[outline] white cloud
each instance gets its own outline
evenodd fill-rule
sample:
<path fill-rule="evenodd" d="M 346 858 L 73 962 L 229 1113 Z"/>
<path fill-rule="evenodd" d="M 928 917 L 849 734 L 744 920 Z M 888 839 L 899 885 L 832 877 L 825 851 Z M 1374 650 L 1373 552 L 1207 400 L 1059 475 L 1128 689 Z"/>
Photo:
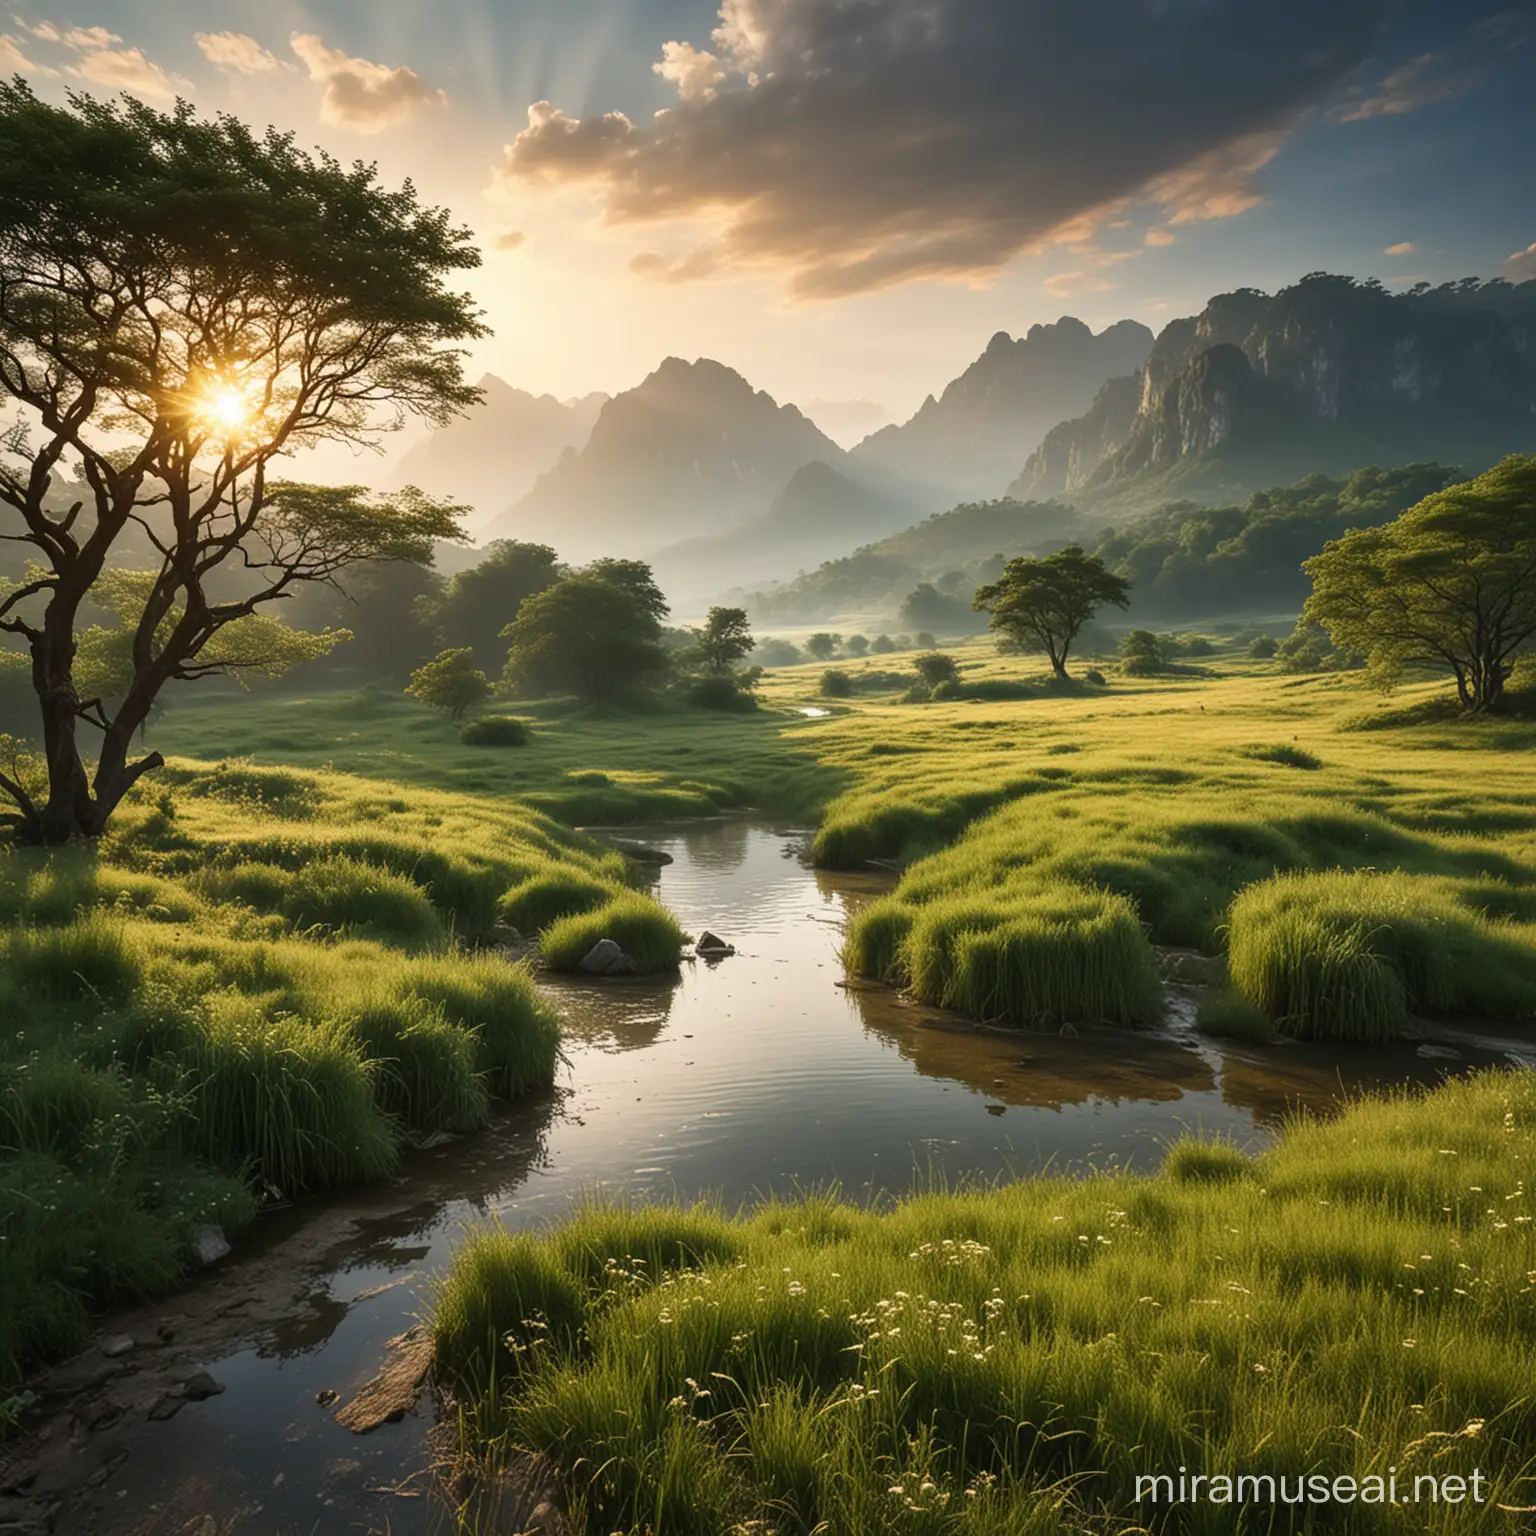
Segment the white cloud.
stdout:
<path fill-rule="evenodd" d="M 69 73 L 115 91 L 126 91 L 143 97 L 170 99 L 176 96 L 176 88 L 171 77 L 159 66 L 150 61 L 138 48 L 101 49 L 84 53 L 77 65 L 70 66 Z"/>
<path fill-rule="evenodd" d="M 1113 283 L 1089 272 L 1077 271 L 1068 271 L 1055 274 L 1046 278 L 1041 285 L 1043 292 L 1055 298 L 1065 299 L 1085 294 L 1109 292 L 1117 286 Z"/>
<path fill-rule="evenodd" d="M 1517 280 L 1536 277 L 1536 241 L 1522 251 L 1514 253 L 1507 258 L 1506 265 Z"/>
<path fill-rule="evenodd" d="M 1357 88 L 1335 111 L 1334 115 L 1346 123 L 1387 116 L 1401 116 L 1425 106 L 1463 94 L 1480 78 L 1476 71 L 1466 70 L 1448 72 L 1434 54 L 1426 53 L 1408 61 L 1382 79 L 1377 86 L 1369 90 Z"/>
<path fill-rule="evenodd" d="M 1175 243 L 1177 236 L 1171 231 L 1165 228 L 1154 226 L 1147 230 L 1144 237 L 1144 244 L 1150 247 L 1165 247 Z"/>
<path fill-rule="evenodd" d="M 720 60 L 710 52 L 698 50 L 686 42 L 670 41 L 663 45 L 663 59 L 652 66 L 655 73 L 675 86 L 680 100 L 684 102 L 704 102 L 714 96 L 717 88 L 726 77 L 726 71 Z"/>
<path fill-rule="evenodd" d="M 249 35 L 234 32 L 196 33 L 195 40 L 205 57 L 216 66 L 243 74 L 252 75 L 272 71 L 278 67 L 278 59 Z"/>
<path fill-rule="evenodd" d="M 50 22 L 45 20 L 35 24 L 25 22 L 19 17 L 15 17 L 16 24 L 39 40 L 51 42 L 59 42 L 63 39 L 60 29 Z"/>
<path fill-rule="evenodd" d="M 1385 248 L 1384 254 L 1390 257 L 1406 257 L 1417 253 L 1418 247 L 1414 242 L 1406 241 L 1390 245 Z"/>
<path fill-rule="evenodd" d="M 446 101 L 443 91 L 428 86 L 417 73 L 404 65 L 393 68 L 355 57 L 327 46 L 319 35 L 294 32 L 289 40 L 296 56 L 306 65 L 311 80 L 324 83 L 320 115 L 324 121 L 364 132 L 375 132 L 413 117 L 421 107 Z"/>
<path fill-rule="evenodd" d="M 124 41 L 120 36 L 102 27 L 72 27 L 63 33 L 62 40 L 68 46 L 83 50 L 108 49 L 111 45 Z"/>
<path fill-rule="evenodd" d="M 1176 171 L 1155 180 L 1148 189 L 1148 199 L 1163 206 L 1169 222 L 1173 225 L 1235 217 L 1266 201 L 1255 182 L 1256 175 L 1274 160 L 1289 135 L 1282 130 L 1246 135 L 1229 144 L 1196 157 Z"/>
<path fill-rule="evenodd" d="M 24 54 L 16 37 L 6 34 L 0 34 L 0 71 L 6 74 L 29 73 L 38 67 Z"/>

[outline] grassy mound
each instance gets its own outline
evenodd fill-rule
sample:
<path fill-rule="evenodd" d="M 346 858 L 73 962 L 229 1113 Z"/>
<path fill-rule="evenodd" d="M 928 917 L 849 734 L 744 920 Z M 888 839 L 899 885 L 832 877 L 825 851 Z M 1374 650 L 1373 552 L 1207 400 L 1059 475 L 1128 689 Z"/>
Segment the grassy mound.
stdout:
<path fill-rule="evenodd" d="M 516 717 L 506 716 L 484 716 L 469 722 L 461 729 L 459 739 L 463 745 L 487 747 L 513 747 L 526 745 L 531 739 L 532 732 L 527 722 Z"/>
<path fill-rule="evenodd" d="M 560 918 L 593 911 L 619 894 L 613 882 L 596 879 L 571 869 L 553 869 L 548 872 L 531 876 L 504 895 L 498 905 L 502 921 L 524 934 L 535 934 Z"/>
<path fill-rule="evenodd" d="M 641 975 L 677 970 L 685 937 L 670 913 L 652 898 L 637 892 L 624 892 L 593 909 L 558 919 L 543 930 L 539 943 L 544 963 L 555 972 L 574 972 L 590 949 L 604 938 L 614 940 L 631 957 Z"/>
<path fill-rule="evenodd" d="M 1528 1211 L 1536 1154 L 1536 1077 L 1506 1072 L 1448 1085 L 1428 1096 L 1361 1103 L 1335 1125 L 1301 1124 L 1254 1162 L 1225 1144 L 1180 1143 L 1158 1177 L 1037 1178 L 992 1192 L 920 1196 L 883 1215 L 815 1199 L 732 1220 L 708 1211 L 646 1210 L 649 1231 L 673 1240 L 665 1260 L 599 1210 L 539 1238 L 490 1233 L 467 1243 L 445 1282 L 435 1325 L 439 1366 L 468 1399 L 461 1421 L 472 1450 L 535 1445 L 555 1460 L 579 1531 L 653 1530 L 688 1536 L 737 1530 L 948 1533 L 1271 1530 L 1368 1532 L 1507 1532 L 1500 1505 L 1529 1506 L 1536 1334 Z M 1369 1477 L 1482 1474 L 1484 1502 L 1275 1506 L 1161 1503 L 1137 1497 L 1136 1477 L 1180 1470 L 1207 1476 Z"/>
<path fill-rule="evenodd" d="M 1465 893 L 1447 882 L 1401 873 L 1356 872 L 1280 876 L 1248 887 L 1232 905 L 1228 962 L 1235 988 L 1288 1033 L 1306 1038 L 1379 1041 L 1398 1035 L 1408 1013 L 1470 1014 L 1503 1019 L 1536 1018 L 1536 927 L 1493 920 L 1466 904 Z"/>

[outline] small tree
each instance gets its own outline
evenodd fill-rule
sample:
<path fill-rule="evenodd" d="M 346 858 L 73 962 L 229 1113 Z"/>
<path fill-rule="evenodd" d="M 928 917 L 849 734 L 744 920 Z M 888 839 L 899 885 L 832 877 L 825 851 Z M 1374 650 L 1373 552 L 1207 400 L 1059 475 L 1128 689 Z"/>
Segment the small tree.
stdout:
<path fill-rule="evenodd" d="M 922 649 L 933 649 L 937 643 L 937 639 L 934 633 L 928 630 L 919 630 L 912 638 L 911 643 Z"/>
<path fill-rule="evenodd" d="M 443 650 L 435 659 L 412 673 L 405 692 L 429 707 L 445 712 L 454 720 L 460 719 L 467 710 L 491 696 L 492 687 L 485 673 L 474 667 L 474 653 L 470 647 Z"/>
<path fill-rule="evenodd" d="M 875 638 L 871 645 L 872 654 L 885 655 L 893 653 L 897 648 L 895 643 L 889 635 L 882 633 Z"/>
<path fill-rule="evenodd" d="M 709 609 L 704 625 L 692 631 L 694 656 L 711 673 L 728 673 L 735 664 L 752 652 L 755 644 L 746 611 L 740 608 L 715 606 Z"/>
<path fill-rule="evenodd" d="M 853 658 L 862 658 L 870 651 L 870 643 L 868 637 L 862 634 L 853 634 L 844 641 L 843 649 L 846 655 Z"/>
<path fill-rule="evenodd" d="M 504 632 L 509 644 L 507 679 L 512 687 L 547 693 L 570 692 L 591 703 L 607 702 L 652 683 L 666 673 L 670 661 L 662 640 L 661 622 L 668 608 L 645 563 L 605 559 L 565 578 L 524 602 L 517 618 Z"/>
<path fill-rule="evenodd" d="M 820 680 L 820 692 L 824 697 L 835 698 L 844 698 L 851 697 L 854 691 L 853 680 L 846 671 L 835 668 L 828 668 L 823 673 Z"/>
<path fill-rule="evenodd" d="M 1338 648 L 1363 653 L 1374 682 L 1388 690 L 1411 668 L 1424 668 L 1453 674 L 1462 706 L 1469 711 L 1497 710 L 1517 657 L 1536 641 L 1536 456 L 1513 455 L 1476 479 L 1430 495 L 1386 526 L 1353 530 L 1303 564 L 1315 585 L 1303 611 L 1303 623 L 1324 627 Z"/>
<path fill-rule="evenodd" d="M 958 681 L 959 673 L 958 666 L 953 657 L 946 653 L 935 651 L 920 653 L 913 661 L 920 679 L 932 690 L 942 683 Z"/>
<path fill-rule="evenodd" d="M 1127 675 L 1144 677 L 1154 675 L 1163 670 L 1168 660 L 1163 641 L 1153 632 L 1139 627 L 1128 632 L 1120 641 L 1117 649 L 1122 660 L 1123 670 Z"/>
<path fill-rule="evenodd" d="M 990 625 L 1019 650 L 1046 652 L 1056 677 L 1067 677 L 1066 663 L 1075 637 L 1105 603 L 1124 608 L 1129 604 L 1129 582 L 1107 570 L 1102 561 L 1085 553 L 1080 546 L 1070 546 L 1042 559 L 1018 557 L 1008 561 L 1001 578 L 976 590 L 972 606 L 990 614 Z"/>
<path fill-rule="evenodd" d="M 841 635 L 829 632 L 818 632 L 811 635 L 804 644 L 805 653 L 814 660 L 823 661 L 830 659 L 837 651 L 841 642 Z"/>
<path fill-rule="evenodd" d="M 23 839 L 52 843 L 100 833 L 132 784 L 162 761 L 156 752 L 130 762 L 132 742 L 167 684 L 252 665 L 254 629 L 225 634 L 310 582 L 328 582 L 357 561 L 427 560 L 433 540 L 457 537 L 457 511 L 412 491 L 376 498 L 359 489 L 282 484 L 273 474 L 280 454 L 325 440 L 364 446 L 411 414 L 439 424 L 479 397 L 463 377 L 461 343 L 486 333 L 469 298 L 446 288 L 445 277 L 479 263 L 468 232 L 418 203 L 413 189 L 384 190 L 372 168 L 304 154 L 275 130 L 259 137 L 230 117 L 200 121 L 186 104 L 165 115 L 130 99 L 113 106 L 75 95 L 67 109 L 44 104 L 20 82 L 0 83 L 0 391 L 16 408 L 15 426 L 0 438 L 0 536 L 27 546 L 35 564 L 0 600 L 0 627 L 27 645 L 48 780 L 44 798 L 0 773 L 18 813 L 5 819 Z M 82 611 L 127 534 L 147 538 L 156 559 L 122 625 L 123 686 L 111 702 L 90 693 L 76 673 Z M 66 474 L 80 478 L 85 492 L 61 508 L 49 493 Z M 82 723 L 102 733 L 93 769 L 88 769 L 78 735 Z"/>

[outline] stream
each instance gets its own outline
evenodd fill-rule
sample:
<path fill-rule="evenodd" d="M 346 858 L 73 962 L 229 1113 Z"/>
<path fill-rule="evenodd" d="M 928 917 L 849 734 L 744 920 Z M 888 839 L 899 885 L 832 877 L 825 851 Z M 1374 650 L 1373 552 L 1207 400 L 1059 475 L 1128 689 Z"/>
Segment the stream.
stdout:
<path fill-rule="evenodd" d="M 225 1390 L 158 1423 L 125 1411 L 99 1483 L 68 1491 L 55 1529 L 66 1532 L 275 1536 L 387 1531 L 402 1536 L 443 1529 L 427 1491 L 431 1402 L 363 1437 L 336 1424 L 322 1394 L 349 1396 L 378 1369 L 387 1342 L 419 1320 L 464 1228 L 492 1216 L 514 1229 L 549 1224 L 584 1194 L 643 1199 L 717 1197 L 730 1205 L 835 1184 L 854 1201 L 886 1200 L 927 1181 L 998 1180 L 1047 1169 L 1155 1168 L 1166 1142 L 1190 1128 L 1261 1146 L 1295 1105 L 1325 1108 L 1359 1088 L 1419 1080 L 1506 1057 L 1497 1040 L 1459 1044 L 1459 1059 L 1424 1058 L 1412 1042 L 1387 1050 L 1217 1046 L 1192 1032 L 1188 996 L 1172 993 L 1168 1026 L 1155 1034 L 1093 1029 L 1064 1034 L 984 1031 L 881 989 L 847 985 L 837 953 L 848 914 L 891 887 L 891 876 L 815 872 L 805 860 L 806 836 L 745 818 L 627 830 L 626 834 L 670 855 L 657 891 L 691 933 L 713 930 L 738 950 L 725 960 L 685 962 L 680 979 L 544 984 L 565 1018 L 567 1066 L 555 1091 L 518 1105 L 488 1131 L 409 1155 L 394 1183 L 349 1197 L 315 1200 L 265 1216 L 237 1253 L 128 1327 L 136 1336 L 156 1313 L 205 1317 L 197 1359 Z"/>

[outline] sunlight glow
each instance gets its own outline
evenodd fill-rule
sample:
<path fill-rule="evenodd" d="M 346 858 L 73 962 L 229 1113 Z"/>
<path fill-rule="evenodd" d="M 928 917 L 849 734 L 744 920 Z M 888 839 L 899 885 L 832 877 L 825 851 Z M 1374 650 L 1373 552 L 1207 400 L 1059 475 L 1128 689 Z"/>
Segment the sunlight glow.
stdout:
<path fill-rule="evenodd" d="M 212 380 L 195 395 L 192 414 L 197 426 L 210 436 L 229 442 L 234 442 L 254 435 L 261 413 L 255 390 L 249 385 L 228 378 Z"/>

